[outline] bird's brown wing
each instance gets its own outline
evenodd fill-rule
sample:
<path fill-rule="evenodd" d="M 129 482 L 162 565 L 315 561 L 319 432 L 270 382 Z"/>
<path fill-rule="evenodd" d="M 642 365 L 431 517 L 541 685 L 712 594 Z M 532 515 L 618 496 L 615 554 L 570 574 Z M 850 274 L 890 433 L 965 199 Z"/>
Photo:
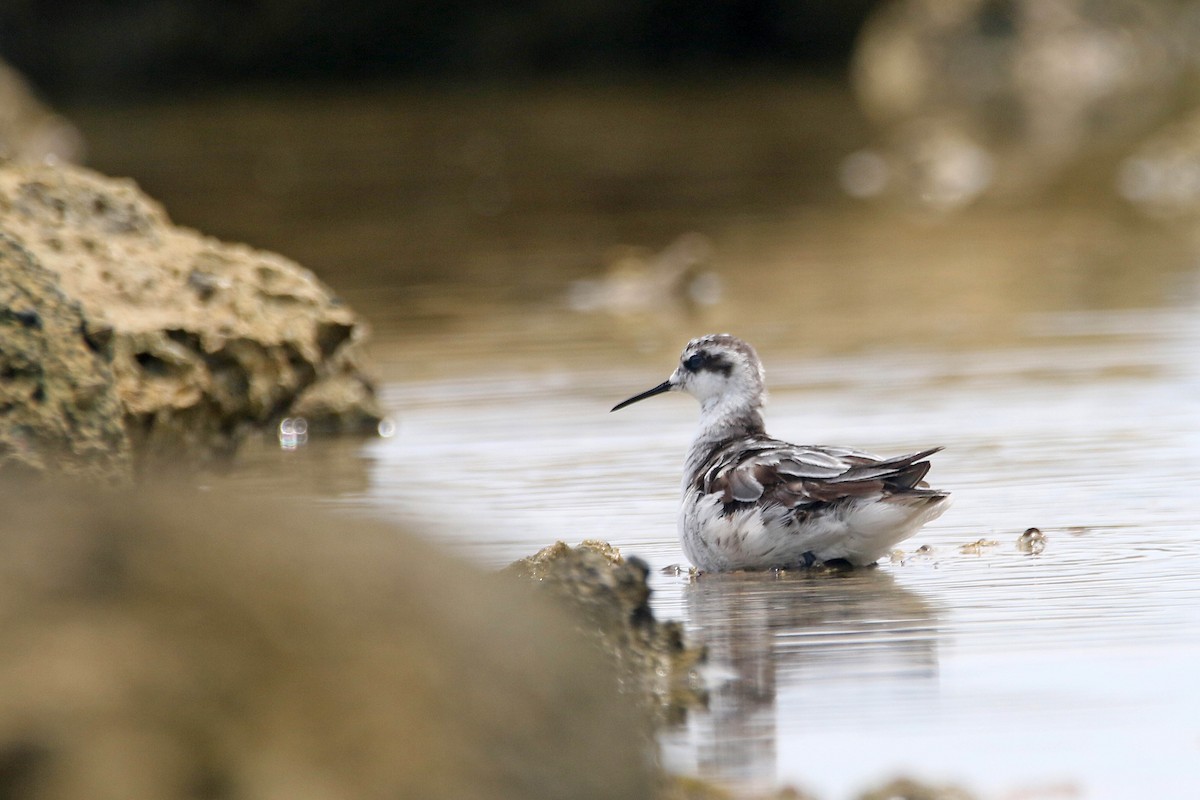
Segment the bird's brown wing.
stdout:
<path fill-rule="evenodd" d="M 707 494 L 719 494 L 724 505 L 731 509 L 743 504 L 767 502 L 794 509 L 876 494 L 933 493 L 921 483 L 931 465 L 926 458 L 942 448 L 934 448 L 894 458 L 880 458 L 871 454 L 847 448 L 816 446 L 800 446 L 765 438 L 757 440 L 732 443 L 722 452 L 714 453 L 700 487 Z"/>

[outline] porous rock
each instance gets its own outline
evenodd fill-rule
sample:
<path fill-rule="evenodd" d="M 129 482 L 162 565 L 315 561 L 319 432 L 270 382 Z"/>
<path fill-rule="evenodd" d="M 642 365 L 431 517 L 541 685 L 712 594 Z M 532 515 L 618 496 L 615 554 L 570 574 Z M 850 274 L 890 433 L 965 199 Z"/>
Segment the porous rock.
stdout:
<path fill-rule="evenodd" d="M 656 620 L 648 602 L 651 591 L 647 583 L 648 567 L 638 559 L 624 559 L 617 548 L 603 541 L 587 540 L 574 548 L 560 541 L 506 567 L 506 574 L 536 582 L 576 615 L 581 629 L 616 659 L 618 675 L 627 693 L 641 699 L 664 719 L 674 720 L 686 713 L 687 708 L 703 701 L 703 688 L 695 669 L 705 657 L 704 649 L 686 645 L 680 622 Z"/>
<path fill-rule="evenodd" d="M 237 798 L 500 800 L 649 798 L 655 790 L 648 719 L 620 694 L 610 669 L 558 610 L 526 586 L 479 573 L 391 526 L 222 496 L 141 486 L 136 493 L 49 485 L 0 489 L 0 674 L 0 796 L 50 800 L 81 797 L 130 800 Z"/>
<path fill-rule="evenodd" d="M 267 426 L 287 414 L 304 394 L 319 398 L 307 404 L 310 429 L 373 430 L 381 415 L 372 383 L 357 366 L 357 351 L 366 331 L 361 321 L 310 272 L 279 255 L 227 243 L 173 225 L 163 210 L 130 181 L 108 178 L 79 167 L 11 164 L 0 166 L 0 229 L 30 251 L 59 281 L 61 293 L 78 303 L 96 346 L 111 353 L 117 391 L 124 408 L 126 426 L 138 457 L 176 459 L 180 452 L 201 456 L 230 453 L 245 432 Z"/>
<path fill-rule="evenodd" d="M 107 480 L 122 480 L 132 476 L 132 458 L 109 355 L 92 341 L 79 305 L 62 294 L 54 275 L 41 267 L 35 258 L 18 243 L 0 231 L 0 472 L 53 472 Z"/>

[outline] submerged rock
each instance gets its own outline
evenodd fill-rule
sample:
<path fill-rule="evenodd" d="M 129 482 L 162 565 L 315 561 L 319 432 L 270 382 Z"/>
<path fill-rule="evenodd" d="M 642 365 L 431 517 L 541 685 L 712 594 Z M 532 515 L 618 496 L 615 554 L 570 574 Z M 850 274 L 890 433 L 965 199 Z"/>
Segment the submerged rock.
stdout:
<path fill-rule="evenodd" d="M 969 555 L 981 555 L 985 550 L 999 546 L 999 541 L 982 538 L 972 542 L 959 546 L 959 552 Z"/>
<path fill-rule="evenodd" d="M 879 787 L 862 793 L 857 800 L 973 800 L 974 795 L 957 786 L 932 784 L 908 778 L 901 777 L 893 779 Z"/>
<path fill-rule="evenodd" d="M 358 366 L 358 350 L 365 333 L 364 324 L 311 273 L 282 256 L 222 242 L 173 225 L 163 210 L 128 181 L 111 179 L 77 166 L 0 165 L 0 231 L 15 240 L 57 279 L 60 294 L 78 304 L 90 345 L 110 356 L 126 427 L 139 459 L 171 462 L 181 453 L 202 458 L 230 453 L 247 431 L 266 428 L 301 404 L 311 429 L 373 431 L 382 415 L 371 383 Z"/>
<path fill-rule="evenodd" d="M 0 473 L 23 472 L 52 472 L 103 479 L 126 479 L 132 476 L 132 459 L 109 353 L 95 344 L 78 304 L 64 296 L 55 277 L 14 240 L 0 232 Z"/>
<path fill-rule="evenodd" d="M 475 571 L 392 526 L 205 493 L 13 486 L 0 483 L 0 793 L 3 797 L 156 800 L 195 798 L 414 798 L 450 800 L 650 798 L 655 789 L 648 720 L 619 691 L 611 669 L 559 610 L 526 588 Z"/>
<path fill-rule="evenodd" d="M 638 559 L 624 559 L 617 548 L 605 542 L 588 540 L 573 548 L 560 541 L 506 567 L 507 574 L 534 581 L 577 612 L 582 622 L 581 629 L 614 656 L 625 692 L 642 697 L 666 719 L 677 717 L 703 698 L 696 668 L 704 658 L 704 650 L 685 644 L 681 623 L 656 621 L 649 604 L 648 567 Z"/>

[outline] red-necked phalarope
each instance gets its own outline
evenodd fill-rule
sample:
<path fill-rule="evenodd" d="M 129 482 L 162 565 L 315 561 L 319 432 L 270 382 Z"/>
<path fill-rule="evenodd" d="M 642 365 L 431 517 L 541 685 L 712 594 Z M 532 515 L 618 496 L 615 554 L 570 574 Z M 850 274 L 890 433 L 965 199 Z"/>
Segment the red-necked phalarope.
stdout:
<path fill-rule="evenodd" d="M 615 405 L 614 411 L 651 396 L 672 391 L 687 391 L 701 403 L 700 430 L 688 453 L 683 479 L 679 529 L 684 553 L 698 569 L 712 571 L 783 568 L 839 560 L 855 565 L 870 565 L 925 524 L 941 515 L 950 504 L 950 494 L 929 488 L 922 480 L 931 466 L 925 459 L 941 447 L 889 459 L 845 447 L 801 446 L 774 439 L 765 433 L 761 410 L 765 395 L 763 366 L 751 345 L 726 333 L 693 339 L 684 349 L 679 365 L 666 382 Z"/>

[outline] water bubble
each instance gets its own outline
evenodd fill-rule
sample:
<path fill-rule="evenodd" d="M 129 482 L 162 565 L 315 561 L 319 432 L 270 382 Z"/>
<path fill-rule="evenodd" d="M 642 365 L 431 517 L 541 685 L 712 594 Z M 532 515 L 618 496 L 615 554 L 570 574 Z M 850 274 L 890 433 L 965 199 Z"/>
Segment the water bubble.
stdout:
<path fill-rule="evenodd" d="M 288 450 L 294 450 L 306 444 L 308 440 L 308 427 L 307 420 L 302 417 L 287 417 L 280 421 L 278 428 L 278 437 L 281 449 Z"/>

